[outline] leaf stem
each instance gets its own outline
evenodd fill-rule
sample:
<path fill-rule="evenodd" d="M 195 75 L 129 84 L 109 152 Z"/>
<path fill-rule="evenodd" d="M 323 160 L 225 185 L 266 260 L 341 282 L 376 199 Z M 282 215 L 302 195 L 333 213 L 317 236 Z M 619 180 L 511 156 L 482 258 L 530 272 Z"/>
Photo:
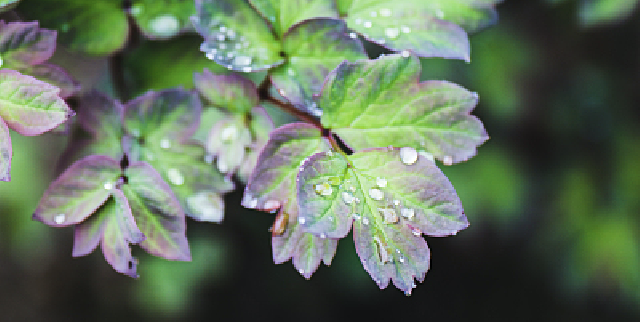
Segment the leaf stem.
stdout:
<path fill-rule="evenodd" d="M 322 130 L 324 129 L 322 125 L 318 119 L 311 115 L 294 107 L 291 103 L 285 103 L 275 98 L 269 94 L 269 89 L 272 85 L 268 77 L 259 85 L 258 91 L 260 98 L 269 102 L 275 105 L 284 111 L 288 113 L 293 115 L 299 119 L 303 121 L 311 124 Z"/>

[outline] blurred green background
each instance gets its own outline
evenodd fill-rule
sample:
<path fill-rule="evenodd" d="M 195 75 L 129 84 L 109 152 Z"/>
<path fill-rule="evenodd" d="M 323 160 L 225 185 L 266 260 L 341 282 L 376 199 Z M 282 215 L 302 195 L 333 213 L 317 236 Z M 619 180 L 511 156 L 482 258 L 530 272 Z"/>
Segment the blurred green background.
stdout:
<path fill-rule="evenodd" d="M 193 263 L 169 262 L 150 256 L 134 246 L 134 255 L 140 258 L 138 281 L 117 273 L 107 264 L 99 250 L 84 258 L 71 258 L 72 228 L 55 229 L 30 219 L 38 200 L 56 173 L 56 163 L 68 139 L 58 133 L 34 137 L 12 136 L 14 151 L 11 183 L 0 183 L 0 321 L 109 321 L 288 320 L 323 321 L 377 318 L 431 320 L 556 321 L 640 321 L 640 43 L 640 14 L 637 10 L 621 21 L 587 28 L 579 20 L 580 5 L 575 1 L 507 0 L 499 6 L 499 24 L 472 36 L 472 63 L 423 58 L 423 79 L 446 79 L 479 93 L 480 103 L 474 111 L 485 124 L 491 138 L 470 161 L 443 169 L 458 191 L 472 226 L 452 238 L 426 238 L 432 252 L 431 267 L 426 279 L 408 298 L 392 286 L 380 291 L 361 266 L 350 235 L 340 242 L 332 266 L 321 266 L 308 282 L 288 264 L 272 264 L 269 227 L 274 216 L 240 208 L 240 191 L 228 195 L 224 224 L 218 225 L 188 221 L 188 235 L 193 256 Z M 198 51 L 200 37 L 187 34 L 167 41 L 138 40 L 138 44 L 123 56 L 128 95 L 182 84 L 191 87 L 191 72 L 217 68 Z M 86 88 L 97 87 L 109 91 L 108 59 L 88 57 L 59 48 L 52 62 L 65 66 Z"/>

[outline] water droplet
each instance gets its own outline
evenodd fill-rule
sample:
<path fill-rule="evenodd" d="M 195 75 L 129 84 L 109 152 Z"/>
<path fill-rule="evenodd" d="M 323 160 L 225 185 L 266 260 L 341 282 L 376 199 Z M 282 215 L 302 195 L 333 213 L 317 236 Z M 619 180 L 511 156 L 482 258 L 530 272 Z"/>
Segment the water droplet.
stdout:
<path fill-rule="evenodd" d="M 369 219 L 366 217 L 362 217 L 362 222 L 364 225 L 368 225 L 369 223 Z"/>
<path fill-rule="evenodd" d="M 374 242 L 376 245 L 378 256 L 381 263 L 384 264 L 388 262 L 390 262 L 390 257 L 387 249 L 378 236 L 374 236 Z"/>
<path fill-rule="evenodd" d="M 350 32 L 349 35 L 350 38 L 353 39 L 357 38 L 357 34 L 354 32 Z"/>
<path fill-rule="evenodd" d="M 400 201 L 399 200 L 395 200 L 393 201 L 394 205 L 398 206 L 400 203 Z"/>
<path fill-rule="evenodd" d="M 143 11 L 144 10 L 144 6 L 141 4 L 133 4 L 129 11 L 131 15 L 136 16 L 140 15 Z"/>
<path fill-rule="evenodd" d="M 360 220 L 361 218 L 360 214 L 356 213 L 352 214 L 352 217 L 356 220 Z"/>
<path fill-rule="evenodd" d="M 350 192 L 355 192 L 356 190 L 357 189 L 353 186 L 349 186 L 348 190 L 352 191 Z"/>
<path fill-rule="evenodd" d="M 407 57 L 411 56 L 410 55 L 410 52 L 406 50 L 404 50 L 401 52 L 401 56 L 406 58 Z"/>
<path fill-rule="evenodd" d="M 417 237 L 421 236 L 422 234 L 421 230 L 417 228 L 412 228 L 412 234 Z"/>
<path fill-rule="evenodd" d="M 392 15 L 392 11 L 390 9 L 386 8 L 383 8 L 379 10 L 379 12 L 381 17 L 390 17 Z"/>
<path fill-rule="evenodd" d="M 395 210 L 390 208 L 378 208 L 378 210 L 383 216 L 385 223 L 390 224 L 394 224 L 398 222 L 398 217 L 396 214 Z"/>
<path fill-rule="evenodd" d="M 372 26 L 372 22 L 370 21 L 365 21 L 363 24 L 364 27 L 367 28 L 371 28 Z"/>
<path fill-rule="evenodd" d="M 161 15 L 156 17 L 149 22 L 149 26 L 152 31 L 159 36 L 166 37 L 170 37 L 175 35 L 178 33 L 180 26 L 178 19 L 172 15 L 167 14 L 165 15 Z"/>
<path fill-rule="evenodd" d="M 252 69 L 251 67 L 243 67 L 242 70 L 242 72 L 249 73 L 253 70 Z"/>
<path fill-rule="evenodd" d="M 54 217 L 55 224 L 61 224 L 65 221 L 66 217 L 65 214 L 59 214 Z"/>
<path fill-rule="evenodd" d="M 326 155 L 330 157 L 333 156 L 333 152 L 331 151 L 329 151 L 325 154 L 328 154 Z"/>
<path fill-rule="evenodd" d="M 236 56 L 232 64 L 242 66 L 246 65 L 250 65 L 252 61 L 252 58 L 248 56 Z"/>
<path fill-rule="evenodd" d="M 225 43 L 219 43 L 218 46 L 219 49 L 224 50 L 228 47 L 227 46 Z"/>
<path fill-rule="evenodd" d="M 347 204 L 351 204 L 355 201 L 355 197 L 350 192 L 346 192 L 346 191 L 342 193 L 342 197 L 345 203 Z"/>
<path fill-rule="evenodd" d="M 429 153 L 430 152 L 422 151 L 423 150 L 419 151 L 419 155 L 423 157 L 432 162 L 434 162 L 434 158 L 433 154 Z"/>
<path fill-rule="evenodd" d="M 409 33 L 411 32 L 411 28 L 407 26 L 401 26 L 401 31 L 404 33 Z"/>
<path fill-rule="evenodd" d="M 113 184 L 111 182 L 108 182 L 104 183 L 104 188 L 105 190 L 109 190 L 113 189 Z"/>
<path fill-rule="evenodd" d="M 442 19 L 444 18 L 444 13 L 441 9 L 437 8 L 435 11 L 435 14 L 437 18 Z"/>
<path fill-rule="evenodd" d="M 247 204 L 247 208 L 254 209 L 257 207 L 258 199 L 256 198 L 251 198 L 251 196 Z"/>
<path fill-rule="evenodd" d="M 329 196 L 332 195 L 333 190 L 332 186 L 327 183 L 321 183 L 323 184 L 318 184 L 314 185 L 315 192 L 319 195 L 325 196 Z"/>
<path fill-rule="evenodd" d="M 380 201 L 380 200 L 384 199 L 384 193 L 380 190 L 376 188 L 373 188 L 369 190 L 369 195 L 372 199 Z"/>
<path fill-rule="evenodd" d="M 287 70 L 287 74 L 290 76 L 295 76 L 295 72 L 292 68 L 288 68 Z"/>
<path fill-rule="evenodd" d="M 208 59 L 213 60 L 215 59 L 215 52 L 207 52 L 205 55 Z"/>
<path fill-rule="evenodd" d="M 386 28 L 385 31 L 385 35 L 390 38 L 393 39 L 394 39 L 398 36 L 400 32 L 398 28 L 392 27 L 394 28 Z"/>
<path fill-rule="evenodd" d="M 324 239 L 328 236 L 324 233 L 321 233 L 319 237 L 322 239 Z"/>
<path fill-rule="evenodd" d="M 400 154 L 401 160 L 404 164 L 408 165 L 412 165 L 413 164 L 417 161 L 418 157 L 418 153 L 417 152 L 414 148 L 410 147 L 404 147 L 400 149 Z"/>
<path fill-rule="evenodd" d="M 398 258 L 398 259 L 400 263 L 404 263 L 405 259 L 404 256 L 400 255 Z"/>
<path fill-rule="evenodd" d="M 298 270 L 301 275 L 303 275 L 305 271 L 302 269 L 300 269 Z"/>
<path fill-rule="evenodd" d="M 237 127 L 233 124 L 231 124 L 223 129 L 221 135 L 222 141 L 225 143 L 231 143 L 236 140 L 238 135 L 238 131 Z"/>
<path fill-rule="evenodd" d="M 377 18 L 377 12 L 375 11 L 371 11 L 370 14 L 370 16 L 375 18 L 376 16 Z"/>
<path fill-rule="evenodd" d="M 450 156 L 444 156 L 443 159 L 443 164 L 447 166 L 451 166 L 453 163 L 453 158 Z"/>
<path fill-rule="evenodd" d="M 410 220 L 412 220 L 415 214 L 415 210 L 410 208 L 404 208 L 402 209 L 401 210 L 401 215 L 407 219 Z"/>
<path fill-rule="evenodd" d="M 304 225 L 306 221 L 307 220 L 303 217 L 299 217 L 298 220 L 299 224 Z"/>
<path fill-rule="evenodd" d="M 2 67 L 3 61 L 2 57 L 0 57 L 0 67 Z"/>
<path fill-rule="evenodd" d="M 378 187 L 382 188 L 386 187 L 387 183 L 387 181 L 386 179 L 381 177 L 377 177 L 376 179 L 376 183 L 378 186 Z"/>
<path fill-rule="evenodd" d="M 221 173 L 225 173 L 229 171 L 229 167 L 225 159 L 221 158 L 218 158 L 217 161 L 217 168 Z"/>
<path fill-rule="evenodd" d="M 171 147 L 171 143 L 169 139 L 164 138 L 160 140 L 160 147 L 164 149 L 169 149 Z"/>
<path fill-rule="evenodd" d="M 267 200 L 263 206 L 263 209 L 269 211 L 274 210 L 280 207 L 281 205 L 280 201 L 274 200 Z"/>
<path fill-rule="evenodd" d="M 224 41 L 225 41 L 226 37 L 224 34 L 217 34 L 216 37 L 217 40 L 221 42 Z"/>
<path fill-rule="evenodd" d="M 184 184 L 184 178 L 180 171 L 174 168 L 169 168 L 171 169 L 167 170 L 167 175 L 170 182 L 175 185 L 180 185 Z"/>

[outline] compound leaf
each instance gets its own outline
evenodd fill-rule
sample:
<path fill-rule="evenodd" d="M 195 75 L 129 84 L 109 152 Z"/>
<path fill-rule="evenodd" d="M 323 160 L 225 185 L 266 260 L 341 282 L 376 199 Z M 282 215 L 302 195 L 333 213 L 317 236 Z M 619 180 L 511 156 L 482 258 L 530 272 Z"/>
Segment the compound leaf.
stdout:
<path fill-rule="evenodd" d="M 29 76 L 21 74 L 13 70 L 0 70 L 0 115 L 10 128 L 23 135 L 31 136 L 40 134 L 55 128 L 74 114 L 60 97 L 58 88 Z"/>
<path fill-rule="evenodd" d="M 337 239 L 323 238 L 305 232 L 298 223 L 297 184 L 297 177 L 300 166 L 308 156 L 318 152 L 329 151 L 331 147 L 327 141 L 323 139 L 319 130 L 310 125 L 302 123 L 286 124 L 272 132 L 269 140 L 260 153 L 256 166 L 246 185 L 242 205 L 249 208 L 257 208 L 270 211 L 280 207 L 279 213 L 273 228 L 272 246 L 273 250 L 273 259 L 276 264 L 285 262 L 292 258 L 294 266 L 305 278 L 309 278 L 323 260 L 329 266 L 336 249 Z"/>
<path fill-rule="evenodd" d="M 176 0 L 166 0 L 162 1 L 152 0 L 134 0 L 129 11 L 134 20 L 141 30 L 148 38 L 155 39 L 167 39 L 175 36 L 181 32 L 191 28 L 190 17 L 196 13 L 195 8 L 192 1 Z"/>
<path fill-rule="evenodd" d="M 288 58 L 286 63 L 274 69 L 271 75 L 271 80 L 279 90 L 280 94 L 287 98 L 294 105 L 319 117 L 318 109 L 314 107 L 313 96 L 321 91 L 325 77 L 342 62 L 346 60 L 352 61 L 367 58 L 365 52 L 359 39 L 350 37 L 345 24 L 339 19 L 317 19 L 307 20 L 291 28 L 284 37 L 283 48 Z"/>
<path fill-rule="evenodd" d="M 67 226 L 81 222 L 97 210 L 108 198 L 120 175 L 120 167 L 119 162 L 106 156 L 91 155 L 74 163 L 55 180 L 50 185 L 41 199 L 33 215 L 35 219 L 52 226 Z"/>
<path fill-rule="evenodd" d="M 44 29 L 39 28 L 37 21 L 31 22 L 18 22 L 6 23 L 0 19 L 0 66 L 12 69 L 17 69 L 42 63 L 49 59 L 54 53 L 56 46 L 56 31 Z"/>
<path fill-rule="evenodd" d="M 119 50 L 124 46 L 128 38 L 129 26 L 126 15 L 122 9 L 120 1 L 104 0 L 85 1 L 81 0 L 23 0 L 18 7 L 19 12 L 23 14 L 29 19 L 38 20 L 42 26 L 58 30 L 58 42 L 65 45 L 71 50 L 84 52 L 93 55 L 107 55 Z"/>
<path fill-rule="evenodd" d="M 370 61 L 361 61 L 354 63 L 345 62 L 329 75 L 320 99 L 320 104 L 324 112 L 321 121 L 324 126 L 333 130 L 351 147 L 355 150 L 374 147 L 395 146 L 405 146 L 423 150 L 448 164 L 464 161 L 475 155 L 476 147 L 489 139 L 481 121 L 469 114 L 477 103 L 477 95 L 457 85 L 442 81 L 429 81 L 418 83 L 420 64 L 416 57 L 402 57 L 396 54 Z"/>
<path fill-rule="evenodd" d="M 344 237 L 353 223 L 356 249 L 365 268 L 380 287 L 385 288 L 391 278 L 395 286 L 409 294 L 414 286 L 414 277 L 421 281 L 429 267 L 429 250 L 421 235 L 442 236 L 454 234 L 468 226 L 461 203 L 452 185 L 432 161 L 418 154 L 414 148 L 384 148 L 364 150 L 347 157 L 339 154 L 325 153 L 316 154 L 306 161 L 298 177 L 300 183 L 298 187 L 299 221 L 306 230 L 317 235 Z"/>
<path fill-rule="evenodd" d="M 10 181 L 10 174 L 12 155 L 12 147 L 10 133 L 8 128 L 5 122 L 0 117 L 0 181 Z"/>
<path fill-rule="evenodd" d="M 206 39 L 201 48 L 209 58 L 231 70 L 243 72 L 249 72 L 266 69 L 280 64 L 284 61 L 280 56 L 281 46 L 272 33 L 268 23 L 244 0 L 195 0 L 197 16 L 193 19 L 194 28 Z"/>
<path fill-rule="evenodd" d="M 194 84 L 199 93 L 213 106 L 227 109 L 233 113 L 242 114 L 249 112 L 254 107 L 258 104 L 259 99 L 257 89 L 254 83 L 250 80 L 238 74 L 222 75 L 211 73 L 208 69 L 204 69 L 202 74 L 194 73 Z"/>
<path fill-rule="evenodd" d="M 125 171 L 129 183 L 123 185 L 122 189 L 128 201 L 137 226 L 146 238 L 139 245 L 151 254 L 172 260 L 190 261 L 191 257 L 186 235 L 185 215 L 179 203 L 168 184 L 164 182 L 161 176 L 152 166 L 145 162 L 134 162 Z"/>
<path fill-rule="evenodd" d="M 320 17 L 333 18 L 338 18 L 335 2 L 330 0 L 287 0 L 283 1 L 277 0 L 249 0 L 252 6 L 266 19 L 271 23 L 277 35 L 281 37 L 291 27 L 297 23 L 307 19 Z"/>

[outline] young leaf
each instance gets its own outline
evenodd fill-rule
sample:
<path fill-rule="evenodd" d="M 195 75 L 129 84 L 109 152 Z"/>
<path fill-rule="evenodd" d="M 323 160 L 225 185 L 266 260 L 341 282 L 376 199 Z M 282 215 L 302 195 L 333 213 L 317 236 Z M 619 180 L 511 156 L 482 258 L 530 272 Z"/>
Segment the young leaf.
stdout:
<path fill-rule="evenodd" d="M 56 47 L 56 31 L 38 28 L 38 21 L 30 22 L 18 22 L 6 23 L 0 19 L 0 57 L 2 57 L 2 67 L 13 69 L 17 69 L 43 63 L 53 55 Z"/>
<path fill-rule="evenodd" d="M 128 37 L 129 29 L 127 18 L 121 7 L 120 1 L 104 0 L 87 1 L 83 0 L 23 0 L 18 7 L 18 11 L 28 18 L 40 21 L 41 25 L 59 31 L 58 41 L 74 51 L 81 51 L 93 55 L 105 55 L 115 52 L 123 47 Z"/>
<path fill-rule="evenodd" d="M 346 60 L 354 61 L 360 59 L 366 59 L 366 54 L 359 39 L 350 37 L 345 25 L 341 20 L 329 19 L 313 19 L 302 22 L 290 29 L 284 37 L 283 44 L 283 49 L 288 58 L 287 62 L 273 70 L 271 74 L 271 79 L 282 95 L 295 105 L 317 116 L 319 110 L 314 108 L 313 95 L 320 92 L 325 77 L 342 62 Z"/>
<path fill-rule="evenodd" d="M 122 137 L 122 129 L 123 107 L 121 103 L 112 99 L 103 93 L 93 90 L 79 98 L 77 116 L 78 122 L 83 129 L 92 134 L 93 138 L 88 153 L 102 155 L 106 155 L 118 160 L 122 159 L 123 152 L 121 143 Z"/>
<path fill-rule="evenodd" d="M 176 0 L 165 0 L 160 3 L 156 0 L 134 0 L 129 12 L 143 33 L 148 37 L 154 39 L 165 39 L 173 37 L 182 31 L 189 29 L 191 26 L 189 18 L 196 13 L 195 8 L 192 1 Z"/>
<path fill-rule="evenodd" d="M 211 73 L 208 69 L 204 69 L 203 74 L 194 73 L 194 84 L 199 93 L 213 106 L 227 109 L 233 113 L 242 114 L 249 112 L 259 101 L 257 89 L 254 83 L 240 75 L 235 74 L 227 75 L 219 75 Z"/>
<path fill-rule="evenodd" d="M 457 85 L 442 81 L 428 81 L 419 83 L 420 63 L 416 57 L 402 57 L 398 55 L 390 55 L 375 60 L 352 63 L 345 62 L 329 75 L 320 99 L 320 104 L 324 112 L 321 121 L 324 126 L 333 130 L 354 150 L 374 147 L 395 146 L 406 146 L 425 151 L 448 164 L 464 161 L 475 155 L 476 147 L 489 139 L 481 121 L 470 114 L 477 102 L 477 95 Z"/>
<path fill-rule="evenodd" d="M 334 18 L 338 18 L 335 2 L 331 0 L 286 0 L 282 1 L 278 0 L 249 0 L 252 6 L 266 19 L 270 22 L 279 38 L 291 27 L 297 23 L 307 19 L 319 17 Z"/>
<path fill-rule="evenodd" d="M 349 27 L 355 30 L 369 40 L 396 51 L 410 50 L 423 57 L 437 57 L 470 60 L 470 48 L 466 32 L 460 27 L 454 23 L 446 20 L 441 15 L 440 3 L 420 1 L 366 0 L 354 0 L 347 4 L 338 5 L 341 9 L 347 12 L 346 21 Z M 436 0 L 440 2 L 450 1 L 460 5 L 458 0 Z"/>
<path fill-rule="evenodd" d="M 42 81 L 58 87 L 60 90 L 59 96 L 64 99 L 73 95 L 80 90 L 80 86 L 64 69 L 59 66 L 45 63 L 28 67 L 20 70 L 23 73 L 34 77 Z"/>
<path fill-rule="evenodd" d="M 10 174 L 12 155 L 12 147 L 10 133 L 8 128 L 5 122 L 0 117 L 0 181 L 10 181 Z"/>
<path fill-rule="evenodd" d="M 231 70 L 249 72 L 265 69 L 281 64 L 283 60 L 279 54 L 281 50 L 279 42 L 275 39 L 268 24 L 260 16 L 245 0 L 195 0 L 197 15 L 192 21 L 199 34 L 206 38 L 201 48 L 209 58 Z"/>
<path fill-rule="evenodd" d="M 38 80 L 30 76 L 23 75 L 16 71 L 0 69 L 0 115 L 10 128 L 23 135 L 31 136 L 40 134 L 56 127 L 74 114 L 65 103 L 58 95 L 59 89 L 54 86 Z"/>
<path fill-rule="evenodd" d="M 82 159 L 76 162 L 63 173 L 47 188 L 34 213 L 33 218 L 51 226 L 67 226 L 81 222 L 93 213 L 107 200 L 120 175 L 120 167 L 119 162 L 108 157 L 93 155 Z"/>
<path fill-rule="evenodd" d="M 165 183 L 155 169 L 145 162 L 137 162 L 130 165 L 125 171 L 128 181 L 122 188 L 131 208 L 132 213 L 138 228 L 147 237 L 139 245 L 151 254 L 172 260 L 190 261 L 191 257 L 186 236 L 185 216 L 179 202 L 172 192 L 170 187 Z"/>
<path fill-rule="evenodd" d="M 453 186 L 432 161 L 420 155 L 412 148 L 380 148 L 361 151 L 347 157 L 328 153 L 318 153 L 305 162 L 299 176 L 298 197 L 300 222 L 308 232 L 330 236 L 343 237 L 347 233 L 341 227 L 353 225 L 356 249 L 365 268 L 380 287 L 385 289 L 390 278 L 395 286 L 409 294 L 414 286 L 413 279 L 423 280 L 429 265 L 429 250 L 421 235 L 442 236 L 454 234 L 468 225 L 462 206 Z"/>
<path fill-rule="evenodd" d="M 322 238 L 305 232 L 298 223 L 297 184 L 296 180 L 300 165 L 310 154 L 331 150 L 330 144 L 323 139 L 319 130 L 311 125 L 299 123 L 285 125 L 272 132 L 270 139 L 260 154 L 256 167 L 245 188 L 242 204 L 246 207 L 267 210 L 274 208 L 281 208 L 277 220 L 282 227 L 276 227 L 272 238 L 273 258 L 276 264 L 285 262 L 292 258 L 295 267 L 305 278 L 309 278 L 323 260 L 329 266 L 337 245 L 337 240 L 329 238 Z"/>

